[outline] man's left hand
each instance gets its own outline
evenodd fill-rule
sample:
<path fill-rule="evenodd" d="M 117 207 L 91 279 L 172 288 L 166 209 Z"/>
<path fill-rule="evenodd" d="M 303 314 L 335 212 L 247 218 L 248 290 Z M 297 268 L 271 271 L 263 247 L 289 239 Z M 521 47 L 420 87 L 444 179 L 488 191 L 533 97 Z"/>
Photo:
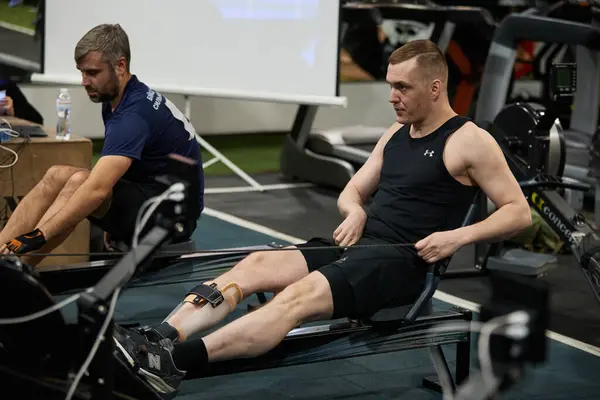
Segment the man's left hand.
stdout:
<path fill-rule="evenodd" d="M 432 234 L 421 240 L 415 244 L 419 256 L 429 263 L 434 263 L 453 255 L 461 246 L 460 238 L 456 232 L 457 231 L 445 231 L 443 232 L 437 232 Z"/>

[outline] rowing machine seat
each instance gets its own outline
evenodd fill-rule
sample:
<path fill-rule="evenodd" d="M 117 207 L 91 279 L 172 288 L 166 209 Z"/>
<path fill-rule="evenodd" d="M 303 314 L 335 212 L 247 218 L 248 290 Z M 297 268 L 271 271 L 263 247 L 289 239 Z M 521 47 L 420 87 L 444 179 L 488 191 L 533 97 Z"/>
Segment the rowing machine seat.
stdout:
<path fill-rule="evenodd" d="M 398 322 L 404 322 L 406 317 L 410 311 L 414 304 L 407 304 L 393 307 L 385 308 L 381 309 L 371 316 L 364 322 L 371 323 Z M 425 303 L 422 312 L 421 310 L 420 316 L 432 315 L 433 309 L 433 305 L 431 299 Z"/>
<path fill-rule="evenodd" d="M 435 264 L 429 267 L 425 282 L 424 287 L 419 296 L 414 303 L 385 308 L 380 309 L 373 315 L 363 322 L 373 324 L 396 322 L 394 323 L 411 324 L 413 323 L 420 317 L 433 314 L 433 306 L 432 301 L 433 295 L 437 289 L 441 276 L 444 272 L 449 264 L 450 258 L 439 261 Z"/>

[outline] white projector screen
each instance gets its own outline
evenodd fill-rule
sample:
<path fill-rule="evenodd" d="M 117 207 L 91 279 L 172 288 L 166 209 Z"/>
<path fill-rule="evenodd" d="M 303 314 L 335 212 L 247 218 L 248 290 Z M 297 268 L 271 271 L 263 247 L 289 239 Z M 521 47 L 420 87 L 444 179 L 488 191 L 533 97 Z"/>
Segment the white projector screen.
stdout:
<path fill-rule="evenodd" d="M 75 45 L 86 32 L 96 25 L 104 23 L 119 23 L 128 34 L 131 48 L 131 71 L 141 80 L 159 91 L 191 95 L 324 105 L 345 105 L 346 99 L 338 96 L 339 31 L 340 4 L 338 0 L 105 0 L 53 0 L 46 2 L 44 73 L 32 76 L 34 82 L 60 84 L 79 84 L 81 79 L 73 57 Z"/>

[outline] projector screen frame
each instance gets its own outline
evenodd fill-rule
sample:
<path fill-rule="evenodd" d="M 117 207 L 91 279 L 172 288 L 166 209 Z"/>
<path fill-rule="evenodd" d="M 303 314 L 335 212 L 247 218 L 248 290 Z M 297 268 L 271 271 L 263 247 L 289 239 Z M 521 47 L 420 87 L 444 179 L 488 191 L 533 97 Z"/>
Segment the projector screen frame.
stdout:
<path fill-rule="evenodd" d="M 340 96 L 340 68 L 343 25 L 342 16 L 343 0 L 324 0 L 328 1 L 337 1 L 338 14 L 337 23 L 336 47 L 335 88 L 333 96 L 313 95 L 301 95 L 265 92 L 210 88 L 195 88 L 191 89 L 177 85 L 168 85 L 156 84 L 150 79 L 146 79 L 142 76 L 138 77 L 153 90 L 166 94 L 174 94 L 195 97 L 204 97 L 264 102 L 312 105 L 319 106 L 330 106 L 347 107 L 347 98 Z M 44 3 L 43 40 L 42 51 L 41 72 L 31 74 L 30 82 L 33 84 L 46 85 L 76 86 L 81 84 L 80 80 L 75 78 L 70 74 L 46 74 L 46 30 L 47 4 L 46 0 L 39 0 Z M 132 48 L 132 53 L 136 52 Z M 131 72 L 135 74 L 135 69 Z"/>
<path fill-rule="evenodd" d="M 38 6 L 42 11 L 41 22 L 39 28 L 41 32 L 40 33 L 41 37 L 40 72 L 34 74 L 45 74 L 45 68 L 46 36 L 45 32 L 46 28 L 47 2 L 47 0 L 39 0 Z"/>
<path fill-rule="evenodd" d="M 336 97 L 322 96 L 296 95 L 288 95 L 282 94 L 275 96 L 270 93 L 266 93 L 242 91 L 237 91 L 225 89 L 190 89 L 178 86 L 154 85 L 150 82 L 145 82 L 151 89 L 164 94 L 173 94 L 194 97 L 206 97 L 227 99 L 279 103 L 304 104 L 322 106 L 336 106 L 347 107 L 347 98 L 339 96 L 340 90 L 340 81 L 339 76 L 336 79 Z M 51 86 L 59 85 L 64 86 L 77 86 L 81 85 L 80 80 L 66 75 L 51 75 L 33 74 L 31 78 L 31 84 Z M 339 65 L 337 68 L 339 75 Z"/>

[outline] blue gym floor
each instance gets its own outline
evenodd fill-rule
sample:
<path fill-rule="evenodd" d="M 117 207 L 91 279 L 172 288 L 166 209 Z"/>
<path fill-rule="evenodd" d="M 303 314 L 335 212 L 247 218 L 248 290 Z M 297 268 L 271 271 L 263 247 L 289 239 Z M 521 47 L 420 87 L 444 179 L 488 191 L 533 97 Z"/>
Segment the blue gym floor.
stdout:
<path fill-rule="evenodd" d="M 327 399 L 357 398 L 366 399 L 442 399 L 441 395 L 421 387 L 421 378 L 436 374 L 427 349 L 419 349 L 381 355 L 362 357 L 347 360 L 283 368 L 186 381 L 182 384 L 179 399 L 290 399 L 304 398 Z M 558 341 L 549 339 L 549 361 L 544 365 L 527 371 L 526 378 L 503 397 L 507 399 L 600 399 L 600 353 L 592 354 L 596 350 L 584 351 Z M 204 272 L 195 272 L 194 265 L 180 265 L 180 272 L 162 271 L 145 281 L 146 286 L 134 287 L 124 292 L 118 303 L 115 318 L 120 323 L 140 322 L 144 324 L 160 322 L 181 300 L 187 289 L 207 278 Z M 283 244 L 289 243 L 277 237 L 261 233 L 259 228 L 251 229 L 205 214 L 201 219 L 194 237 L 198 249 L 213 249 L 242 246 L 262 245 L 273 242 Z M 453 370 L 454 344 L 444 349 Z M 243 302 L 231 317 L 238 317 L 246 308 L 247 302 Z M 160 283 L 161 279 L 168 276 L 171 280 L 176 276 L 179 282 L 170 284 Z M 435 306 L 440 309 L 454 306 L 436 299 Z M 476 353 L 472 351 L 473 359 L 472 368 L 477 368 Z"/>

